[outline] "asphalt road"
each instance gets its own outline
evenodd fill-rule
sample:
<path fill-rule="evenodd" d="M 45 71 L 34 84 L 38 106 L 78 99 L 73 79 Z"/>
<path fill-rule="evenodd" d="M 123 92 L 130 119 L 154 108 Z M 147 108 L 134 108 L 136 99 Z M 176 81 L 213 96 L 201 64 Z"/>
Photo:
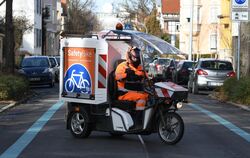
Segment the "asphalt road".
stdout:
<path fill-rule="evenodd" d="M 157 134 L 152 134 L 148 136 L 126 135 L 120 138 L 113 138 L 107 133 L 97 132 L 93 132 L 88 139 L 77 139 L 71 136 L 70 132 L 65 127 L 65 105 L 56 107 L 55 109 L 48 109 L 57 105 L 58 97 L 58 85 L 52 89 L 47 87 L 37 88 L 33 89 L 40 94 L 27 102 L 0 114 L 0 158 L 18 157 L 21 158 L 76 158 L 84 157 L 89 158 L 164 158 L 168 157 L 175 158 L 245 158 L 250 158 L 250 113 L 232 105 L 208 98 L 207 92 L 202 94 L 189 96 L 189 101 L 179 113 L 183 118 L 185 125 L 185 131 L 183 139 L 177 144 L 172 146 L 164 145 L 160 140 Z"/>

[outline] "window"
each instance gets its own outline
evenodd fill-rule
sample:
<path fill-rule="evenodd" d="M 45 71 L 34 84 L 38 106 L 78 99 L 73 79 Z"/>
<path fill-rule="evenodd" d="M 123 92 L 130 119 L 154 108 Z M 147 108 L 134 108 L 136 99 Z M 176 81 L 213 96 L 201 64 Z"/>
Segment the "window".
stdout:
<path fill-rule="evenodd" d="M 41 0 L 36 0 L 36 12 L 37 14 L 41 14 L 42 13 L 41 8 Z"/>
<path fill-rule="evenodd" d="M 179 23 L 174 21 L 169 21 L 168 24 L 168 33 L 171 34 L 176 34 L 178 30 L 177 30 Z"/>
<path fill-rule="evenodd" d="M 47 21 L 49 21 L 53 20 L 54 16 L 53 10 L 52 9 L 52 5 L 48 4 L 45 4 L 45 9 L 48 9 L 48 14 L 50 15 L 46 18 L 44 19 Z M 52 21 L 52 22 L 53 22 L 54 21 Z"/>
<path fill-rule="evenodd" d="M 213 23 L 217 23 L 218 21 L 218 17 L 217 19 L 218 13 L 218 7 L 211 7 L 210 10 L 210 22 Z"/>
<path fill-rule="evenodd" d="M 210 50 L 217 50 L 217 34 L 213 34 L 211 35 L 210 36 Z"/>
<path fill-rule="evenodd" d="M 41 47 L 42 45 L 42 30 L 40 29 L 36 29 L 35 27 L 34 34 L 35 38 L 34 39 L 35 41 L 34 42 L 35 48 Z"/>

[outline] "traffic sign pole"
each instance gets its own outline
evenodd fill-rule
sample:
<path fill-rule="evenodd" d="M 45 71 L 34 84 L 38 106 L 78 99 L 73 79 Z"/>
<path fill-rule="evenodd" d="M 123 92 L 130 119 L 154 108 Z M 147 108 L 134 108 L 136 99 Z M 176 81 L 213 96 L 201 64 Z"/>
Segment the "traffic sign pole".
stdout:
<path fill-rule="evenodd" d="M 238 47 L 237 52 L 237 80 L 239 80 L 240 76 L 240 50 L 241 46 L 240 42 L 241 36 L 241 23 L 239 20 L 238 27 L 238 42 L 237 40 L 238 44 L 237 42 Z"/>
<path fill-rule="evenodd" d="M 231 1 L 232 7 L 232 12 L 231 17 L 232 21 L 238 22 L 238 34 L 237 49 L 237 53 L 236 51 L 237 57 L 237 80 L 239 80 L 240 76 L 240 57 L 241 39 L 241 22 L 245 22 L 250 21 L 250 14 L 249 5 L 250 0 L 233 0 Z"/>

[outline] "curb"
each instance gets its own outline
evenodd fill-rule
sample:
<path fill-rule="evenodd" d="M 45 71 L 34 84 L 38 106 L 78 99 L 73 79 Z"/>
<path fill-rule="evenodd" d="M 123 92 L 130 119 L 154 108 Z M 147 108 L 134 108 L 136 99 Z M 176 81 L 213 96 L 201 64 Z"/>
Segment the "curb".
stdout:
<path fill-rule="evenodd" d="M 248 106 L 236 103 L 229 101 L 225 101 L 225 103 L 229 103 L 230 104 L 238 107 L 242 109 L 250 112 L 250 106 Z M 213 99 L 219 100 L 217 98 L 217 97 L 212 94 L 208 95 Z"/>
<path fill-rule="evenodd" d="M 240 108 L 245 110 L 250 111 L 250 107 L 245 105 L 239 104 L 232 102 L 226 102 L 228 103 L 236 106 Z"/>
<path fill-rule="evenodd" d="M 29 95 L 23 99 L 19 101 L 13 101 L 9 104 L 5 106 L 0 109 L 0 113 L 1 113 L 5 111 L 18 105 L 26 102 L 31 98 L 37 95 L 38 94 L 34 93 L 30 95 Z"/>
<path fill-rule="evenodd" d="M 0 109 L 0 113 L 1 113 L 6 110 L 15 106 L 16 106 L 17 102 L 13 102 L 5 106 Z"/>

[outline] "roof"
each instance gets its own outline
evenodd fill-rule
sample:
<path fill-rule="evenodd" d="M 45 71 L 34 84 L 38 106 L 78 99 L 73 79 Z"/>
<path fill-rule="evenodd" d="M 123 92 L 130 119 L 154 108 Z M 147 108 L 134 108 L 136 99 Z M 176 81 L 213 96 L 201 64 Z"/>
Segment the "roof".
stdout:
<path fill-rule="evenodd" d="M 179 14 L 180 12 L 180 0 L 161 0 L 162 8 L 162 13 L 165 14 Z"/>

